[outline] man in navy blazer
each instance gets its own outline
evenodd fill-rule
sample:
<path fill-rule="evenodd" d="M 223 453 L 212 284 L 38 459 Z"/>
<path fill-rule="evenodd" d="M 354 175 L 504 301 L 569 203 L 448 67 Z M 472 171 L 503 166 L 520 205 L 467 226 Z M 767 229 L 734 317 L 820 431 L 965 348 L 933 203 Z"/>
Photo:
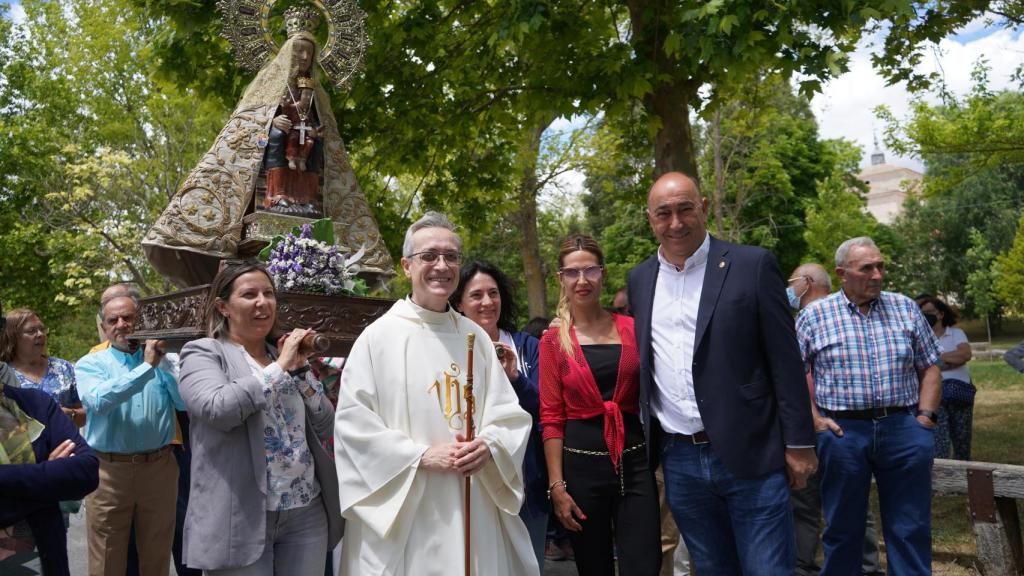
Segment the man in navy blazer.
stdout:
<path fill-rule="evenodd" d="M 789 487 L 801 488 L 816 467 L 815 442 L 806 382 L 784 284 L 775 258 L 764 249 L 712 239 L 706 229 L 708 199 L 701 197 L 696 182 L 684 173 L 668 173 L 659 178 L 649 192 L 647 217 L 660 245 L 658 252 L 630 271 L 628 289 L 641 359 L 640 408 L 652 461 L 662 461 L 667 499 L 698 574 L 792 574 L 795 567 L 794 529 L 789 500 Z"/>

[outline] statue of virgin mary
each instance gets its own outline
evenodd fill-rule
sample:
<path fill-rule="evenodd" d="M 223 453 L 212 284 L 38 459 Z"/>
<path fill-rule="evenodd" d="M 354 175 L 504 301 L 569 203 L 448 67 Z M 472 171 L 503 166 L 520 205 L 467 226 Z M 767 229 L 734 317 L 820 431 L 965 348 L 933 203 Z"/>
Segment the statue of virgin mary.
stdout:
<path fill-rule="evenodd" d="M 335 238 L 345 251 L 366 250 L 360 264 L 365 274 L 384 276 L 392 274 L 392 262 L 347 156 L 327 94 L 319 82 L 316 66 L 321 56 L 314 33 L 318 16 L 306 7 L 292 7 L 284 13 L 288 37 L 276 54 L 262 66 L 208 152 L 200 159 L 142 242 L 148 259 L 160 273 L 182 288 L 211 282 L 221 259 L 237 257 L 244 240 L 268 237 L 314 218 L 328 217 L 334 222 Z M 312 151 L 300 170 L 290 165 L 283 155 L 289 132 L 301 130 L 303 139 L 313 138 Z M 314 89 L 307 113 L 296 124 L 294 110 L 300 99 L 300 86 Z"/>

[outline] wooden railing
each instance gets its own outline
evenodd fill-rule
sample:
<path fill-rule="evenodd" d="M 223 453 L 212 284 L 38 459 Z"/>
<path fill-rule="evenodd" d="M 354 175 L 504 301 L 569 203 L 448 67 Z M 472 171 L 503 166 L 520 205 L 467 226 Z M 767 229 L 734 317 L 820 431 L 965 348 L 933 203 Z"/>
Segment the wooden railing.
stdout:
<path fill-rule="evenodd" d="M 1016 500 L 1024 498 L 1024 466 L 978 462 L 936 459 L 933 468 L 933 491 L 947 494 L 966 494 L 968 501 L 977 547 L 978 564 L 984 576 L 1018 576 L 1024 573 L 1024 549 L 1022 545 L 1021 526 Z"/>

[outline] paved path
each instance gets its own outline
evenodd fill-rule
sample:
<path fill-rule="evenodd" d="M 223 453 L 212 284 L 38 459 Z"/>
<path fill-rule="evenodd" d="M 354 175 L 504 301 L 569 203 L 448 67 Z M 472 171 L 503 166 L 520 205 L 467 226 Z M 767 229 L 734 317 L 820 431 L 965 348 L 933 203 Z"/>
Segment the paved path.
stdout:
<path fill-rule="evenodd" d="M 70 528 L 68 534 L 68 549 L 70 573 L 74 576 L 88 576 L 85 531 L 85 516 L 83 511 L 71 517 Z M 566 561 L 553 562 L 547 561 L 543 572 L 544 576 L 577 576 L 577 570 L 574 562 Z M 9 575 L 11 576 L 36 576 L 40 574 L 38 560 L 27 563 L 25 569 Z M 172 566 L 169 570 L 169 576 L 177 576 Z M 4 576 L 8 576 L 5 566 L 5 572 Z"/>

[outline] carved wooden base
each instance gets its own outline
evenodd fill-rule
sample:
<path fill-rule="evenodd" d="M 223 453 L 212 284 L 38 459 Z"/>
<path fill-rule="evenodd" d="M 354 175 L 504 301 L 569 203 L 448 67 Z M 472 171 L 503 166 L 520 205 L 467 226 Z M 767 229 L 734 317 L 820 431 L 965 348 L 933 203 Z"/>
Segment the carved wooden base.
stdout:
<path fill-rule="evenodd" d="M 314 294 L 282 292 L 277 294 L 277 329 L 284 333 L 295 328 L 310 328 L 327 337 L 331 343 L 324 356 L 346 356 L 358 335 L 371 323 L 385 313 L 393 304 L 393 300 L 347 296 L 329 296 Z M 203 315 L 209 284 L 166 294 L 141 299 L 132 340 L 157 339 L 165 340 L 169 350 L 177 350 L 187 342 L 205 336 L 205 322 Z"/>

